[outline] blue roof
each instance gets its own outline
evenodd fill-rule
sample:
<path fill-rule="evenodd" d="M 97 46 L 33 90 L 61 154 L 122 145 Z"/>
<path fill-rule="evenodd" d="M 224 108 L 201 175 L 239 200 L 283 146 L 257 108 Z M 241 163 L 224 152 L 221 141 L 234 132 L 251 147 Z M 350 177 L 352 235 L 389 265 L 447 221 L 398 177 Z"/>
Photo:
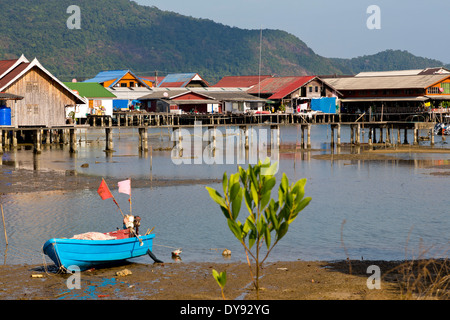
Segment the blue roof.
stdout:
<path fill-rule="evenodd" d="M 103 71 L 98 73 L 94 78 L 83 81 L 86 82 L 90 82 L 103 83 L 107 81 L 110 81 L 115 79 L 116 81 L 109 86 L 112 87 L 122 78 L 128 73 L 131 73 L 134 77 L 140 81 L 146 86 L 148 87 L 148 85 L 144 82 L 131 71 L 129 70 L 113 70 L 109 71 Z"/>
<path fill-rule="evenodd" d="M 165 77 L 158 86 L 161 87 L 169 86 L 184 87 L 198 74 L 194 73 L 179 73 L 177 74 L 170 74 Z"/>

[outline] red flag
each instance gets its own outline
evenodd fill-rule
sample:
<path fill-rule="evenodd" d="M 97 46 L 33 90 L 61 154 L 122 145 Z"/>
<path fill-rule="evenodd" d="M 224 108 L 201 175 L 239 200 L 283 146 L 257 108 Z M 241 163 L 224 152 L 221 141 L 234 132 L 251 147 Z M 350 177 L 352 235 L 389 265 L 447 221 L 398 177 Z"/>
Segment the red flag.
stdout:
<path fill-rule="evenodd" d="M 113 196 L 110 191 L 104 179 L 102 179 L 102 181 L 97 191 L 100 196 L 102 199 L 103 200 L 110 199 L 108 198 L 113 198 Z"/>

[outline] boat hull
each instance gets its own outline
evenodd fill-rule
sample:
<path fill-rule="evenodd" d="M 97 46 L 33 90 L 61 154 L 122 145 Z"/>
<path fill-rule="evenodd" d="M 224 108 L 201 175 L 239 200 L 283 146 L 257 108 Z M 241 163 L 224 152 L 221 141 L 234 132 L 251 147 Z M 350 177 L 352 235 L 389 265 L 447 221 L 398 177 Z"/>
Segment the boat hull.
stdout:
<path fill-rule="evenodd" d="M 96 266 L 104 265 L 137 257 L 147 254 L 148 250 L 152 250 L 154 234 L 149 234 L 138 238 L 134 237 L 122 239 L 106 240 L 82 240 L 54 238 L 47 241 L 43 247 L 43 252 L 54 262 L 56 266 L 70 272 L 78 270 L 83 271 Z M 140 240 L 142 241 L 142 246 Z"/>

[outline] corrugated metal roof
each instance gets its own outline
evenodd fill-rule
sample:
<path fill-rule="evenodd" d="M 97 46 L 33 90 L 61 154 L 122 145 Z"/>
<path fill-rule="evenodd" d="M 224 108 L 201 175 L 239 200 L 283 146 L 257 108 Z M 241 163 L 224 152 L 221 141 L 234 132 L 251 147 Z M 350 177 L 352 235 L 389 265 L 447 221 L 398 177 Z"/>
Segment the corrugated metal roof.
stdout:
<path fill-rule="evenodd" d="M 449 73 L 442 75 L 426 75 L 404 76 L 391 76 L 369 77 L 338 78 L 336 79 L 325 79 L 324 81 L 338 90 L 369 90 L 392 89 L 423 89 L 433 85 L 445 79 L 450 77 Z"/>
<path fill-rule="evenodd" d="M 145 87 L 135 87 L 131 88 L 127 87 L 117 87 L 115 88 L 106 88 L 109 92 L 113 93 L 117 98 L 117 99 L 128 100 L 135 100 L 147 95 L 152 92 L 152 89 Z"/>
<path fill-rule="evenodd" d="M 297 90 L 309 82 L 316 78 L 317 77 L 311 76 L 307 76 L 305 77 L 301 77 L 297 80 L 294 81 L 270 97 L 269 98 L 269 99 L 274 100 L 282 99 L 296 90 Z"/>
<path fill-rule="evenodd" d="M 116 80 L 110 86 L 110 87 L 114 87 L 118 81 L 124 77 L 125 75 L 129 73 L 135 77 L 137 81 L 138 81 L 145 86 L 147 87 L 149 86 L 131 71 L 129 70 L 110 70 L 108 71 L 103 71 L 98 73 L 94 78 L 86 80 L 83 82 L 90 83 L 103 83 L 107 81 Z"/>
<path fill-rule="evenodd" d="M 203 81 L 208 87 L 208 83 L 203 79 L 196 73 L 180 73 L 178 74 L 170 74 L 165 77 L 159 84 L 158 87 L 186 87 L 192 80 L 196 80 Z"/>
<path fill-rule="evenodd" d="M 291 93 L 316 77 L 314 76 L 303 76 L 301 77 L 278 77 L 268 78 L 264 80 L 259 84 L 247 91 L 248 93 L 255 94 L 261 93 L 262 94 L 270 94 L 276 98 L 271 97 L 271 99 L 280 99 Z"/>
<path fill-rule="evenodd" d="M 117 97 L 101 85 L 99 83 L 69 82 L 64 82 L 65 85 L 72 90 L 76 90 L 79 94 L 80 95 L 87 98 L 115 98 Z"/>
<path fill-rule="evenodd" d="M 24 97 L 12 94 L 1 92 L 0 93 L 0 100 L 22 100 Z"/>
<path fill-rule="evenodd" d="M 91 83 L 93 82 L 98 83 L 102 83 L 104 82 L 122 78 L 123 77 L 130 71 L 128 70 L 111 70 L 109 71 L 102 71 L 97 74 L 94 78 L 83 81 L 86 82 Z"/>

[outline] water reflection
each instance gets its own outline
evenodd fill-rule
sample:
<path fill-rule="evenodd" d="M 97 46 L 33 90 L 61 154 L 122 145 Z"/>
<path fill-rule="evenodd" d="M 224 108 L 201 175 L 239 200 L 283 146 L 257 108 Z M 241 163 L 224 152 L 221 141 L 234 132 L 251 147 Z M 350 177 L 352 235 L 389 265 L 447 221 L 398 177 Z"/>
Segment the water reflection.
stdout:
<path fill-rule="evenodd" d="M 314 199 L 292 226 L 287 236 L 271 254 L 272 260 L 329 260 L 346 258 L 340 239 L 342 220 L 347 221 L 343 233 L 345 244 L 351 258 L 398 260 L 405 258 L 405 251 L 416 256 L 421 249 L 434 246 L 436 251 L 448 249 L 449 239 L 448 195 L 450 155 L 445 153 L 400 153 L 394 149 L 392 153 L 378 153 L 380 146 L 371 146 L 373 153 L 368 153 L 367 132 L 363 135 L 361 147 L 349 146 L 350 130 L 342 126 L 342 146 L 330 146 L 330 127 L 323 125 L 311 127 L 311 149 L 302 149 L 298 126 L 284 126 L 273 140 L 279 141 L 279 152 L 273 153 L 270 134 L 262 145 L 268 156 L 275 155 L 280 167 L 278 179 L 284 171 L 291 181 L 308 178 L 307 195 Z M 196 146 L 193 142 L 196 136 L 193 128 L 188 130 L 192 142 L 182 147 L 183 153 L 174 148 L 171 131 L 167 129 L 149 129 L 148 152 L 141 152 L 138 147 L 139 136 L 137 129 L 114 129 L 114 152 L 106 154 L 104 132 L 100 130 L 81 130 L 78 134 L 78 153 L 70 154 L 67 145 L 45 146 L 40 154 L 36 155 L 30 150 L 19 149 L 5 152 L 2 158 L 2 177 L 7 180 L 7 171 L 15 169 L 68 171 L 102 177 L 152 179 L 221 179 L 224 171 L 236 172 L 238 165 L 246 166 L 251 160 L 251 144 L 256 141 L 255 134 L 248 136 L 250 147 L 245 149 L 245 137 L 222 130 L 222 143 L 226 146 L 228 141 L 234 141 L 233 149 L 219 150 L 219 140 L 214 146 L 209 138 Z M 246 259 L 228 228 L 222 214 L 210 199 L 203 185 L 180 186 L 133 189 L 133 212 L 139 212 L 145 229 L 155 227 L 155 254 L 163 260 L 170 260 L 172 250 L 166 247 L 183 247 L 182 261 L 223 261 L 222 255 L 211 248 L 229 248 L 232 252 L 231 260 Z M 101 201 L 94 190 L 41 192 L 26 194 L 9 194 L 1 196 L 7 218 L 6 225 L 10 242 L 5 262 L 9 264 L 20 263 L 42 263 L 41 245 L 50 237 L 69 237 L 75 234 L 91 231 L 110 232 L 121 225 L 120 215 L 112 203 Z M 118 194 L 117 198 L 122 207 L 127 208 L 127 199 Z M 221 154 L 222 163 L 205 163 Z M 447 143 L 436 136 L 437 149 Z M 174 156 L 186 161 L 179 164 L 174 163 Z M 233 161 L 227 162 L 226 154 L 233 154 Z M 150 263 L 147 258 L 138 258 L 137 262 Z M 5 248 L 4 239 L 0 239 L 0 247 Z M 221 185 L 210 185 L 220 191 Z M 200 134 L 205 135 L 206 127 Z"/>

